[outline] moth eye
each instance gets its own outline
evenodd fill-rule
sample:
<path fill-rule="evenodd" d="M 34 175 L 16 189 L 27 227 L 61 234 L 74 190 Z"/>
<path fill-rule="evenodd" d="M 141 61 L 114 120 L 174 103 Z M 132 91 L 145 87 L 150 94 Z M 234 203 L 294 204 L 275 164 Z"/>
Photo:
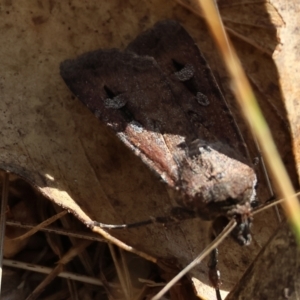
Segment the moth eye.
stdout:
<path fill-rule="evenodd" d="M 196 97 L 197 101 L 200 105 L 207 106 L 211 103 L 210 102 L 207 96 L 200 92 L 197 92 Z"/>

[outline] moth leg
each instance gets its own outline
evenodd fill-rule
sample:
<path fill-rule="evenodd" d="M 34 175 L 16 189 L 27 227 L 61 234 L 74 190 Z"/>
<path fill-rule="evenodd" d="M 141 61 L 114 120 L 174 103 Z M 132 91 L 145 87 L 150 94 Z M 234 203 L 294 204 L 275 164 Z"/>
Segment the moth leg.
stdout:
<path fill-rule="evenodd" d="M 220 272 L 217 266 L 218 264 L 218 249 L 216 248 L 211 252 L 210 256 L 210 260 L 208 264 L 209 270 L 209 278 L 211 283 L 215 289 L 216 293 L 217 300 L 222 300 L 222 298 L 220 292 L 220 287 L 222 283 L 221 281 Z"/>
<path fill-rule="evenodd" d="M 220 292 L 220 287 L 222 283 L 221 278 L 221 274 L 218 268 L 218 250 L 216 247 L 210 254 L 210 259 L 208 263 L 209 271 L 209 279 L 216 292 L 216 296 L 217 300 L 222 300 L 222 298 Z M 228 219 L 225 217 L 221 216 L 217 218 L 216 218 L 213 223 L 211 229 L 210 236 L 212 241 L 219 235 L 226 226 L 228 223 Z"/>

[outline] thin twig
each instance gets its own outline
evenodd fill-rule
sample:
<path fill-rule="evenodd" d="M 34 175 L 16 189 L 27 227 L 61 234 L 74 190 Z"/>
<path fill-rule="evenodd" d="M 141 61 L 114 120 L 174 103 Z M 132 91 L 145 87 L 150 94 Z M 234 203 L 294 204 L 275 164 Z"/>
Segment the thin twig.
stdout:
<path fill-rule="evenodd" d="M 3 267 L 2 269 L 3 259 L 4 243 L 5 231 L 6 211 L 7 204 L 8 200 L 9 177 L 9 173 L 5 171 L 4 176 L 2 191 L 1 211 L 0 214 L 0 227 L 1 231 L 0 236 L 0 295 L 1 293 L 2 273 Z"/>
<path fill-rule="evenodd" d="M 23 262 L 8 259 L 4 259 L 3 261 L 3 265 L 8 267 L 12 267 L 36 272 L 46 274 L 50 274 L 53 270 L 53 268 L 51 268 L 39 265 Z M 97 278 L 95 278 L 87 276 L 69 272 L 61 272 L 56 276 L 60 277 L 78 281 L 85 283 L 93 284 L 94 285 L 101 286 L 104 284 Z"/>
<path fill-rule="evenodd" d="M 77 238 L 84 239 L 101 242 L 108 242 L 107 240 L 103 238 L 96 234 L 94 234 L 90 232 L 82 232 L 69 230 L 56 227 L 47 226 L 49 227 L 39 228 L 39 231 L 41 231 L 49 233 L 53 233 L 67 236 Z M 16 221 L 6 221 L 6 225 L 9 226 L 17 227 L 21 228 L 30 229 L 34 228 L 39 224 L 27 224 Z"/>
<path fill-rule="evenodd" d="M 71 247 L 60 259 L 57 263 L 57 265 L 53 270 L 52 268 L 51 273 L 46 276 L 31 293 L 26 299 L 27 300 L 33 300 L 37 299 L 46 287 L 62 272 L 66 264 L 67 264 L 77 256 L 83 251 L 93 242 L 90 241 L 85 240 L 78 242 L 77 245 Z"/>
<path fill-rule="evenodd" d="M 12 241 L 16 241 L 23 240 L 31 236 L 40 230 L 40 229 L 45 227 L 59 219 L 68 213 L 66 210 L 55 215 L 40 223 L 35 227 L 30 230 L 24 234 L 15 238 L 9 239 Z"/>
<path fill-rule="evenodd" d="M 265 203 L 258 207 L 253 210 L 253 215 L 254 215 L 263 211 L 264 210 L 268 209 L 273 206 L 275 206 L 285 201 L 285 198 L 281 198 L 283 199 L 276 200 L 271 202 L 272 203 L 267 204 Z M 294 194 L 294 197 L 296 197 L 300 196 L 300 192 L 298 192 Z"/>
<path fill-rule="evenodd" d="M 92 229 L 93 232 L 98 233 L 104 237 L 109 242 L 114 244 L 122 249 L 126 250 L 127 251 L 138 255 L 154 263 L 157 263 L 157 259 L 154 257 L 136 249 L 135 248 L 128 245 L 116 238 L 111 235 L 100 227 L 94 226 Z"/>

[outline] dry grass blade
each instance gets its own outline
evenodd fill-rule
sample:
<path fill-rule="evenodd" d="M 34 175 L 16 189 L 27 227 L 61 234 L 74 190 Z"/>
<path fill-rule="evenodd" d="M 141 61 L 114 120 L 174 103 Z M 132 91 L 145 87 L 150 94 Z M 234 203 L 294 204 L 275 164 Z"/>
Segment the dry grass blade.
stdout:
<path fill-rule="evenodd" d="M 116 255 L 116 253 L 113 245 L 109 244 L 110 253 L 111 253 L 116 269 L 121 285 L 124 295 L 125 299 L 130 299 L 129 289 L 128 286 L 124 270 L 120 265 Z"/>
<path fill-rule="evenodd" d="M 282 196 L 287 200 L 283 202 L 283 206 L 291 222 L 297 237 L 298 241 L 300 241 L 300 207 L 296 197 L 294 195 L 295 193 L 288 175 L 279 155 L 268 126 L 257 103 L 253 92 L 239 61 L 239 60 L 226 35 L 218 10 L 213 1 L 199 1 L 207 20 L 208 24 L 223 57 L 228 71 L 232 79 L 233 90 L 248 123 L 253 133 L 256 137 L 263 150 L 263 153 Z"/>
<path fill-rule="evenodd" d="M 81 263 L 84 267 L 85 271 L 89 276 L 93 276 L 94 275 L 93 268 L 93 264 L 89 255 L 86 251 L 82 251 L 78 256 L 79 260 L 80 258 Z M 72 225 L 72 220 L 71 216 L 66 216 L 65 218 L 61 219 L 61 223 L 64 228 L 68 229 L 72 229 L 73 223 Z M 69 235 L 69 239 L 72 245 L 76 246 L 78 242 L 79 241 L 74 238 L 70 236 Z M 48 235 L 48 240 L 55 248 L 57 243 L 49 236 Z M 54 206 L 54 210 L 57 212 L 61 211 L 61 207 Z M 69 281 L 68 285 L 70 286 L 70 290 L 74 290 L 71 287 L 72 284 Z M 46 213 L 44 209 L 42 214 Z M 61 257 L 61 255 L 58 256 Z"/>
<path fill-rule="evenodd" d="M 227 297 L 226 300 L 231 300 L 240 299 L 247 300 L 254 299 L 299 300 L 299 277 L 300 271 L 299 266 L 300 250 L 298 246 L 294 235 L 291 231 L 290 225 L 283 221 L 269 241 L 261 250 L 259 254 L 240 280 L 239 284 L 237 284 Z"/>
<path fill-rule="evenodd" d="M 67 211 L 63 211 L 53 216 L 39 224 L 35 227 L 30 230 L 23 235 L 20 236 L 16 238 L 11 239 L 11 241 L 17 241 L 25 239 L 31 236 L 43 228 L 54 222 L 62 217 L 68 213 Z"/>
<path fill-rule="evenodd" d="M 101 242 L 107 242 L 105 239 L 96 234 L 91 233 L 87 232 L 79 232 L 77 229 L 76 231 L 68 229 L 64 229 L 56 227 L 39 227 L 39 231 L 50 233 L 54 233 L 56 234 L 63 235 L 76 238 L 84 239 Z M 36 224 L 26 224 L 15 221 L 6 221 L 6 225 L 8 226 L 12 226 L 21 228 L 30 229 L 36 228 L 36 227 L 40 225 Z"/>
<path fill-rule="evenodd" d="M 54 270 L 51 268 L 39 265 L 27 263 L 22 262 L 9 259 L 5 259 L 4 258 L 3 263 L 4 266 L 16 268 L 31 271 L 46 274 L 50 274 Z M 102 282 L 97 278 L 95 278 L 87 276 L 69 272 L 61 272 L 56 276 L 64 278 L 78 281 L 95 285 L 101 286 Z"/>
<path fill-rule="evenodd" d="M 249 1 L 219 0 L 218 5 L 223 22 L 227 33 L 245 42 L 271 57 L 279 39 L 278 34 L 279 29 L 284 26 L 284 21 L 276 9 L 271 2 L 266 0 L 258 1 Z M 198 0 L 174 0 L 178 3 L 199 17 L 204 18 L 203 12 L 199 10 Z M 272 20 L 271 24 L 268 20 Z"/>
<path fill-rule="evenodd" d="M 133 290 L 133 287 L 130 276 L 130 270 L 129 270 L 127 262 L 123 251 L 121 249 L 120 254 L 121 260 L 121 264 L 123 272 L 122 273 L 124 277 L 123 281 L 124 281 L 127 287 L 128 293 L 127 291 L 127 295 L 130 297 L 127 299 L 132 299 L 132 295 L 131 291 Z"/>
<path fill-rule="evenodd" d="M 136 249 L 135 248 L 128 245 L 116 238 L 111 235 L 101 228 L 96 226 L 91 230 L 103 236 L 107 241 L 112 243 L 124 250 L 135 254 L 148 260 L 154 263 L 158 262 L 156 258 Z"/>
<path fill-rule="evenodd" d="M 151 299 L 154 300 L 158 300 L 174 285 L 185 275 L 192 269 L 202 261 L 213 249 L 217 248 L 220 243 L 229 235 L 236 225 L 236 220 L 232 219 L 216 239 L 205 248 L 195 259 L 176 276 L 156 295 Z"/>
<path fill-rule="evenodd" d="M 45 288 L 53 279 L 57 277 L 58 274 L 62 272 L 65 264 L 66 264 L 83 251 L 91 244 L 91 241 L 83 241 L 76 244 L 78 245 L 73 247 L 58 261 L 58 265 L 52 271 L 35 289 L 27 298 L 26 300 L 32 300 L 37 299 L 38 296 L 42 293 Z"/>
<path fill-rule="evenodd" d="M 277 200 L 267 204 L 264 204 L 258 207 L 253 210 L 253 215 L 257 214 L 261 212 L 277 205 L 284 202 L 286 200 L 284 199 L 279 199 Z M 294 195 L 295 197 L 299 197 L 300 196 L 300 192 L 299 192 Z"/>

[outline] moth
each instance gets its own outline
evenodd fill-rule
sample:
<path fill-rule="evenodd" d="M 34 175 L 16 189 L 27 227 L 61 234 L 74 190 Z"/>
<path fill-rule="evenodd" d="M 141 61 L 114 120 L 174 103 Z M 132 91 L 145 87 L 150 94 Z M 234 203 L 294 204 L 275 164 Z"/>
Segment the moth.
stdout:
<path fill-rule="evenodd" d="M 168 20 L 157 23 L 154 27 L 140 35 L 122 51 L 115 49 L 103 49 L 81 55 L 76 59 L 62 62 L 60 68 L 61 75 L 67 85 L 77 98 L 81 100 L 94 114 L 102 122 L 112 129 L 123 142 L 127 146 L 166 183 L 170 196 L 175 199 L 182 211 L 188 211 L 205 220 L 215 220 L 221 218 L 231 219 L 235 218 L 238 224 L 232 233 L 235 239 L 240 245 L 248 245 L 251 240 L 250 228 L 252 220 L 252 206 L 256 199 L 256 190 L 257 178 L 250 162 L 246 146 L 226 102 L 206 61 L 191 37 L 181 25 L 174 21 Z M 175 210 L 174 216 L 180 219 L 179 210 Z"/>

